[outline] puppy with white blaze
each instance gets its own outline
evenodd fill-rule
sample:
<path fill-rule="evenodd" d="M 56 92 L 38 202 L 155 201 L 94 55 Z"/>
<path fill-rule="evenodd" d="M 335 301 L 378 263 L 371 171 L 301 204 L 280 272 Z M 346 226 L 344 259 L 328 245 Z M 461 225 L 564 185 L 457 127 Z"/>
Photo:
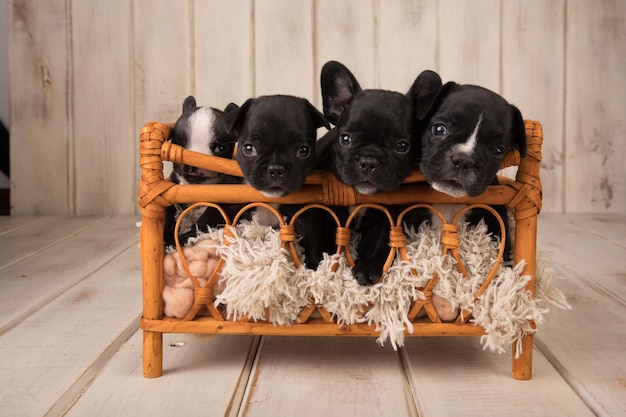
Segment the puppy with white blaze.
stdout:
<path fill-rule="evenodd" d="M 427 127 L 421 137 L 422 156 L 420 168 L 427 181 L 434 189 L 455 197 L 475 197 L 481 195 L 489 185 L 498 184 L 497 174 L 507 153 L 516 147 L 519 151 L 522 158 L 526 156 L 526 139 L 524 121 L 519 109 L 494 92 L 482 87 L 473 85 L 461 85 L 449 81 L 441 88 L 429 117 Z M 490 231 L 496 235 L 500 232 L 499 223 L 486 210 L 476 209 L 470 211 L 464 218 L 472 224 L 477 223 L 480 219 L 484 219 Z M 495 208 L 507 225 L 506 207 L 496 206 Z"/>
<path fill-rule="evenodd" d="M 232 158 L 235 142 L 235 137 L 225 131 L 223 118 L 224 112 L 215 108 L 205 107 L 198 107 L 194 96 L 189 96 L 183 101 L 182 114 L 178 119 L 174 126 L 171 138 L 171 142 L 186 149 L 200 153 L 227 158 Z M 205 184 L 234 183 L 239 182 L 237 178 L 220 173 L 183 164 L 174 164 L 169 180 L 177 184 Z M 212 209 L 199 208 L 185 217 L 180 229 L 181 234 L 180 239 L 182 245 L 190 238 L 196 236 L 198 229 L 202 230 L 208 227 L 213 227 L 223 221 L 216 211 Z M 167 247 L 175 244 L 174 233 L 175 225 L 179 215 L 188 206 L 181 204 L 166 207 L 164 223 L 164 242 Z M 236 109 L 237 105 L 231 104 L 224 111 L 228 112 Z"/>

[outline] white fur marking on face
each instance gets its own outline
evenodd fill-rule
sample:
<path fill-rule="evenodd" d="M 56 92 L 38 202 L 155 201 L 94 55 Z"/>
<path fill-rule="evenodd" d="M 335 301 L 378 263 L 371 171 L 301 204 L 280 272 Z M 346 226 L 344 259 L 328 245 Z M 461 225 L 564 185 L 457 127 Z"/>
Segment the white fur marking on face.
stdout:
<path fill-rule="evenodd" d="M 483 119 L 483 114 L 481 113 L 479 117 L 478 121 L 472 133 L 468 138 L 465 143 L 456 145 L 454 149 L 455 152 L 469 154 L 473 153 L 477 143 L 478 137 L 478 133 L 480 125 Z"/>
<path fill-rule="evenodd" d="M 213 154 L 209 146 L 215 141 L 215 139 L 212 127 L 216 117 L 210 109 L 202 107 L 192 114 L 189 119 L 189 135 L 187 149 L 194 151 L 212 155 Z"/>
<path fill-rule="evenodd" d="M 461 187 L 454 187 L 444 182 L 435 182 L 431 184 L 431 187 L 437 191 L 447 194 L 454 197 L 463 197 L 468 195 Z"/>

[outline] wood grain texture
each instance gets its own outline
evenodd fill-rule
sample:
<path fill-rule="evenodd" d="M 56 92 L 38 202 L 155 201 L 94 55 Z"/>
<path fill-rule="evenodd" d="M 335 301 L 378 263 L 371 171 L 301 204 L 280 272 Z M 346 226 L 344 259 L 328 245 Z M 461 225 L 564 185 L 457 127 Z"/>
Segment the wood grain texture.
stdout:
<path fill-rule="evenodd" d="M 266 337 L 261 345 L 257 363 L 250 381 L 243 414 L 247 417 L 274 417 L 278 409 L 284 416 L 325 416 L 329 417 L 386 415 L 395 416 L 411 416 L 411 402 L 407 399 L 404 382 L 397 357 L 391 349 L 378 346 L 373 338 L 320 338 Z"/>
<path fill-rule="evenodd" d="M 75 181 L 75 215 L 94 215 L 100 213 L 126 215 L 136 213 L 137 165 L 138 144 L 136 140 L 137 132 L 135 126 L 131 72 L 133 56 L 131 48 L 132 4 L 124 0 L 113 0 L 105 3 L 71 2 L 73 70 L 71 104 L 73 115 L 73 129 L 74 142 L 72 152 Z"/>
<path fill-rule="evenodd" d="M 575 221 L 568 221 L 559 216 L 551 215 L 546 215 L 546 220 L 541 221 L 538 230 L 538 237 L 544 249 L 560 254 L 553 260 L 571 273 L 570 274 L 591 286 L 598 292 L 603 292 L 626 307 L 626 274 L 624 263 L 620 261 L 626 253 L 626 246 L 606 238 L 607 232 L 602 232 L 602 236 L 594 232 L 593 219 L 581 222 L 582 225 Z M 623 217 L 612 220 L 605 219 L 599 226 L 610 224 L 615 235 L 626 235 L 626 227 Z M 579 244 L 587 240 L 594 243 L 589 245 Z"/>
<path fill-rule="evenodd" d="M 67 214 L 71 212 L 71 156 L 68 151 L 71 145 L 71 129 L 68 109 L 71 104 L 68 65 L 70 57 L 69 44 L 69 21 L 65 8 L 66 0 L 53 0 L 42 3 L 29 0 L 9 1 L 9 53 L 11 140 L 11 197 L 12 213 L 27 214 Z"/>
<path fill-rule="evenodd" d="M 281 0 L 264 0 L 254 2 L 254 50 L 255 96 L 274 94 L 287 94 L 306 98 L 312 102 L 318 91 L 314 88 L 314 80 L 317 75 L 314 69 L 313 56 L 313 2 L 309 0 L 294 2 L 285 2 Z"/>
<path fill-rule="evenodd" d="M 439 72 L 443 80 L 478 84 L 499 92 L 519 107 L 525 117 L 540 120 L 546 129 L 543 162 L 545 212 L 592 213 L 626 213 L 626 165 L 621 163 L 625 142 L 619 139 L 626 105 L 626 91 L 620 86 L 626 64 L 625 2 L 606 0 L 595 2 L 572 1 L 410 0 L 307 0 L 291 3 L 278 0 L 196 1 L 117 0 L 104 4 L 85 2 L 14 0 L 10 2 L 10 34 L 12 198 L 14 214 L 116 215 L 136 213 L 137 158 L 136 138 L 139 127 L 149 120 L 173 121 L 179 114 L 183 98 L 195 93 L 200 104 L 222 108 L 231 101 L 240 104 L 248 97 L 278 93 L 304 96 L 320 107 L 319 72 L 323 63 L 332 58 L 347 64 L 364 87 L 405 91 L 420 71 L 431 68 Z"/>
<path fill-rule="evenodd" d="M 198 102 L 208 106 L 223 108 L 231 102 L 241 105 L 246 99 L 255 96 L 254 83 L 254 57 L 255 45 L 253 44 L 254 26 L 253 16 L 254 0 L 219 0 L 217 1 L 196 1 L 194 12 L 194 81 Z"/>
<path fill-rule="evenodd" d="M 438 5 L 438 31 L 439 73 L 444 81 L 455 81 L 462 84 L 477 84 L 497 92 L 501 90 L 500 66 L 501 62 L 501 27 L 500 12 L 501 2 L 497 0 L 476 0 L 469 2 L 460 2 L 453 0 L 439 0 Z"/>
<path fill-rule="evenodd" d="M 375 37 L 376 24 L 373 7 L 373 0 L 351 0 L 338 2 L 331 0 L 316 0 L 315 5 L 315 32 L 316 40 L 315 53 L 315 77 L 317 82 L 315 86 L 315 97 L 316 103 L 321 109 L 321 94 L 319 81 L 321 68 L 327 61 L 336 60 L 348 67 L 358 80 L 362 88 L 379 88 L 376 78 L 377 66 L 375 62 L 375 54 L 376 50 Z M 356 43 L 360 47 L 355 47 Z"/>
<path fill-rule="evenodd" d="M 70 217 L 60 216 L 40 216 L 37 221 L 31 221 L 20 227 L 5 232 L 0 235 L 0 245 L 3 249 L 0 255 L 0 269 L 5 268 L 31 256 L 66 239 L 91 227 L 104 220 L 104 218 L 85 218 L 75 219 Z"/>
<path fill-rule="evenodd" d="M 0 270 L 0 284 L 3 289 L 0 295 L 0 334 L 12 328 L 85 278 L 129 247 L 133 249 L 138 261 L 139 257 L 135 245 L 138 239 L 133 218 L 121 217 L 105 221 L 74 219 L 54 220 L 58 225 L 39 222 L 34 225 L 40 233 L 34 233 L 40 243 L 31 240 L 29 235 L 20 234 L 12 238 L 17 251 L 13 255 L 15 261 Z M 7 239 L 7 235 L 1 237 Z"/>
<path fill-rule="evenodd" d="M 30 260 L 0 270 L 0 306 L 7 306 L 8 290 L 21 286 L 20 298 L 47 299 L 0 336 L 0 415 L 62 415 L 69 406 L 68 416 L 101 415 L 204 415 L 253 416 L 261 415 L 334 416 L 415 415 L 426 416 L 465 415 L 495 416 L 524 415 L 588 415 L 613 416 L 625 413 L 623 347 L 626 342 L 624 306 L 608 294 L 624 294 L 619 287 L 599 290 L 589 283 L 606 284 L 608 274 L 624 272 L 619 262 L 624 256 L 625 216 L 611 215 L 540 215 L 539 249 L 553 251 L 557 274 L 565 278 L 553 284 L 564 291 L 573 307 L 572 311 L 551 310 L 540 325 L 535 341 L 533 380 L 519 382 L 510 378 L 510 356 L 482 351 L 478 337 L 409 337 L 400 358 L 389 347 L 379 348 L 373 338 L 345 337 L 268 337 L 257 353 L 256 337 L 220 335 L 208 338 L 179 334 L 165 335 L 164 376 L 156 379 L 143 378 L 141 368 L 141 332 L 135 332 L 141 301 L 141 279 L 133 218 L 106 219 L 85 231 L 81 219 L 75 219 L 77 226 L 66 224 L 66 230 L 80 231 L 57 235 L 59 241 L 33 255 L 28 240 L 32 234 L 46 241 L 52 228 L 47 218 L 23 222 L 17 217 L 0 218 L 0 240 L 3 251 L 9 243 L 23 249 L 14 256 Z M 29 287 L 13 276 L 17 272 L 35 278 Z M 598 256 L 597 250 L 614 253 L 611 262 Z M 552 243 L 557 235 L 563 235 L 563 242 Z M 588 252 L 599 259 L 593 261 L 583 253 Z M 124 239 L 132 242 L 124 250 Z M 594 267 L 582 269 L 592 261 Z M 121 250 L 115 257 L 113 247 Z"/>
<path fill-rule="evenodd" d="M 42 216 L 0 216 L 0 236 L 7 233 L 11 233 L 21 228 L 26 227 L 31 224 L 42 220 L 46 217 Z"/>
<path fill-rule="evenodd" d="M 626 67 L 626 2 L 603 0 L 598 2 L 569 1 L 567 5 L 566 60 L 566 98 L 565 121 L 566 153 L 565 192 L 567 196 L 565 208 L 567 212 L 589 212 L 626 213 L 626 178 L 623 157 L 626 153 L 626 143 L 623 139 L 623 130 L 626 116 L 624 111 L 626 100 L 626 91 L 620 80 Z"/>
<path fill-rule="evenodd" d="M 133 35 L 134 59 L 132 63 L 134 95 L 133 97 L 136 121 L 134 131 L 138 132 L 144 124 L 152 121 L 173 122 L 182 114 L 182 103 L 187 96 L 195 93 L 193 89 L 192 42 L 192 27 L 193 10 L 189 9 L 190 1 L 184 0 L 161 2 L 154 0 L 134 0 L 133 5 Z"/>
<path fill-rule="evenodd" d="M 25 319 L 20 325 L 3 334 L 0 340 L 0 366 L 2 370 L 0 411 L 0 415 L 61 415 L 130 335 L 129 330 L 134 331 L 137 327 L 141 296 L 140 264 L 134 247 L 125 251 L 118 260 L 88 276 L 81 282 L 68 290 Z"/>
<path fill-rule="evenodd" d="M 624 362 L 624 346 L 626 342 L 626 330 L 625 307 L 593 289 L 569 270 L 557 265 L 556 272 L 566 279 L 558 283 L 558 287 L 563 291 L 572 307 L 571 311 L 552 311 L 547 321 L 542 324 L 535 338 L 537 346 L 593 411 L 596 415 L 605 416 L 623 415 L 626 411 L 626 402 L 623 395 L 626 366 Z"/>
<path fill-rule="evenodd" d="M 477 338 L 409 338 L 405 346 L 409 374 L 417 397 L 419 411 L 421 416 L 512 416 L 544 416 L 548 415 L 593 416 L 592 412 L 542 355 L 534 352 L 534 368 L 533 379 L 529 381 L 520 381 L 510 378 L 510 356 L 483 351 Z"/>
<path fill-rule="evenodd" d="M 426 0 L 403 0 L 390 2 L 384 1 L 377 1 L 376 19 L 377 23 L 377 29 L 376 64 L 379 69 L 378 84 L 382 88 L 405 93 L 421 71 L 428 69 L 439 72 L 438 17 L 438 3 Z"/>
<path fill-rule="evenodd" d="M 521 110 L 523 117 L 541 121 L 545 135 L 542 150 L 543 156 L 541 176 L 543 191 L 543 210 L 550 212 L 559 212 L 563 210 L 563 198 L 564 166 L 563 161 L 564 145 L 563 141 L 565 70 L 565 0 L 546 2 L 539 0 L 516 0 L 502 2 L 502 95 Z"/>
<path fill-rule="evenodd" d="M 72 407 L 66 416 L 105 415 L 111 416 L 136 415 L 147 415 L 155 417 L 165 417 L 175 415 L 196 416 L 226 416 L 232 409 L 236 412 L 239 408 L 238 398 L 234 397 L 237 386 L 247 380 L 246 361 L 250 349 L 254 346 L 253 342 L 254 338 L 249 336 L 219 336 L 208 338 L 201 338 L 191 335 L 168 334 L 164 336 L 164 376 L 156 379 L 144 379 L 141 374 L 141 332 L 137 332 L 123 347 L 98 378 Z"/>
<path fill-rule="evenodd" d="M 538 243 L 541 250 L 552 252 L 557 275 L 566 279 L 554 283 L 567 297 L 572 307 L 571 311 L 554 310 L 540 327 L 535 339 L 538 346 L 555 367 L 597 415 L 605 416 L 622 415 L 626 412 L 626 401 L 623 394 L 626 365 L 624 361 L 624 347 L 626 343 L 626 310 L 624 282 L 625 270 L 623 260 L 626 255 L 626 247 L 606 238 L 604 232 L 591 232 L 591 230 L 601 231 L 608 220 L 612 224 L 613 234 L 623 234 L 625 228 L 624 217 L 613 219 L 605 216 L 580 220 L 568 216 L 566 221 L 561 216 L 547 216 L 539 230 Z M 554 239 L 555 232 L 561 236 L 561 240 Z"/>

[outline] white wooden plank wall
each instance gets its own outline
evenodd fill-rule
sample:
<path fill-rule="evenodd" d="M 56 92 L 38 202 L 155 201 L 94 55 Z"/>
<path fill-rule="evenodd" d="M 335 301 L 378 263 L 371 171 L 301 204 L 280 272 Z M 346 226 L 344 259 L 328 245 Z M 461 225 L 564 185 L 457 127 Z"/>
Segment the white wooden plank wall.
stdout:
<path fill-rule="evenodd" d="M 626 152 L 623 136 L 626 90 L 621 83 L 626 65 L 626 2 L 622 0 L 508 0 L 434 1 L 422 0 L 306 0 L 291 3 L 279 0 L 173 0 L 166 2 L 154 0 L 117 1 L 113 4 L 72 0 L 14 0 L 10 2 L 10 33 L 12 200 L 14 214 L 112 215 L 136 213 L 138 131 L 151 120 L 172 121 L 179 115 L 183 98 L 193 93 L 201 104 L 220 108 L 258 95 L 280 93 L 304 96 L 320 107 L 319 70 L 328 59 L 342 60 L 353 71 L 363 87 L 405 91 L 423 68 L 437 70 L 443 79 L 483 85 L 500 93 L 521 109 L 525 117 L 540 120 L 544 126 L 544 211 L 549 212 L 626 213 L 626 164 L 620 162 Z"/>

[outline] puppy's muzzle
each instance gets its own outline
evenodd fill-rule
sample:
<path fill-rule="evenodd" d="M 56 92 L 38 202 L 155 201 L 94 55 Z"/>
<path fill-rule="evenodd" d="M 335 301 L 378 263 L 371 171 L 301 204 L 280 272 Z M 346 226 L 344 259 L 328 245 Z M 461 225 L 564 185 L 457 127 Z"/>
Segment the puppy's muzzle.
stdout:
<path fill-rule="evenodd" d="M 358 162 L 359 169 L 365 174 L 369 175 L 373 172 L 379 167 L 380 163 L 378 159 L 371 157 L 370 157 L 364 156 L 366 157 L 361 157 Z"/>
<path fill-rule="evenodd" d="M 286 170 L 285 166 L 276 164 L 271 164 L 269 165 L 268 165 L 266 170 L 269 176 L 274 179 L 281 178 L 285 175 L 286 171 Z"/>
<path fill-rule="evenodd" d="M 462 172 L 473 168 L 476 164 L 476 160 L 471 156 L 464 153 L 459 153 L 452 155 L 451 160 L 454 167 L 460 172 Z"/>

